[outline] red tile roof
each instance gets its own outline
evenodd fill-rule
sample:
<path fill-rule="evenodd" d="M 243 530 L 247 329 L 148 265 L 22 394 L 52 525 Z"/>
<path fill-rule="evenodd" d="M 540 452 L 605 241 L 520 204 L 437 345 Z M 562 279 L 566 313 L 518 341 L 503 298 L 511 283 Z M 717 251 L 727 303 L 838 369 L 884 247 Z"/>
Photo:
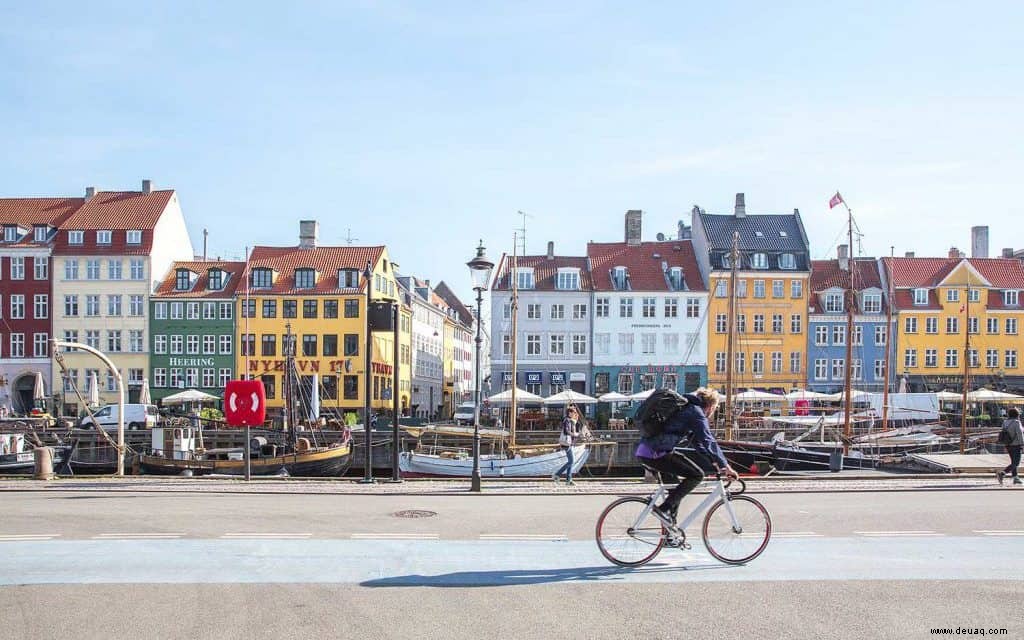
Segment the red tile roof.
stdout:
<path fill-rule="evenodd" d="M 296 247 L 255 247 L 250 256 L 249 271 L 266 266 L 277 271 L 278 275 L 271 289 L 252 290 L 258 293 L 291 294 L 298 295 L 352 293 L 362 290 L 362 276 L 358 288 L 340 288 L 337 273 L 339 269 L 355 269 L 362 273 L 368 260 L 374 267 L 382 256 L 385 246 L 357 247 L 353 246 L 337 247 L 320 246 L 312 248 Z M 312 268 L 319 273 L 314 289 L 295 288 L 295 270 L 301 268 Z M 245 290 L 244 284 L 238 290 L 239 294 Z"/>
<path fill-rule="evenodd" d="M 580 278 L 580 291 L 590 291 L 592 287 L 591 275 L 588 270 L 586 257 L 574 257 L 556 256 L 549 260 L 546 255 L 533 255 L 531 256 L 518 256 L 516 262 L 518 268 L 532 268 L 534 272 L 534 290 L 545 291 L 557 291 L 557 274 L 559 268 L 575 268 L 579 270 Z M 493 290 L 509 290 L 511 285 L 509 277 L 511 270 L 512 256 L 504 254 L 499 262 L 494 279 Z"/>
<path fill-rule="evenodd" d="M 888 272 L 892 274 L 893 286 L 898 288 L 905 287 L 912 288 L 936 286 L 963 261 L 967 262 L 996 289 L 1024 289 L 1024 266 L 1019 259 L 1010 258 L 914 258 L 884 258 L 883 262 Z"/>
<path fill-rule="evenodd" d="M 237 290 L 244 290 L 243 279 L 245 268 L 245 262 L 223 261 L 182 261 L 173 263 L 168 273 L 153 295 L 159 297 L 188 298 L 231 298 Z M 186 291 L 179 291 L 175 289 L 177 271 L 180 267 L 198 274 L 198 278 L 190 290 Z M 208 272 L 214 268 L 218 268 L 229 274 L 223 290 L 210 290 Z"/>
<path fill-rule="evenodd" d="M 939 301 L 935 290 L 929 290 L 928 295 L 928 303 L 925 305 L 915 305 L 913 290 L 912 289 L 895 289 L 893 297 L 894 305 L 894 309 L 938 310 L 942 310 L 943 308 Z"/>
<path fill-rule="evenodd" d="M 18 225 L 29 231 L 18 243 L 4 243 L 5 246 L 38 246 L 46 243 L 35 243 L 33 225 L 48 225 L 56 228 L 77 209 L 84 202 L 84 198 L 0 198 L 0 225 Z"/>
<path fill-rule="evenodd" d="M 689 291 L 707 291 L 699 270 L 691 240 L 677 240 L 662 242 L 644 242 L 638 245 L 630 245 L 626 243 L 588 243 L 588 257 L 590 258 L 595 291 L 614 290 L 610 273 L 614 267 L 623 266 L 627 268 L 631 290 L 640 291 L 670 291 L 663 265 L 682 268 L 684 281 Z"/>
<path fill-rule="evenodd" d="M 135 192 L 99 192 L 88 200 L 63 223 L 62 229 L 79 230 L 127 230 L 131 229 L 153 230 L 174 194 L 174 190 L 162 190 L 149 193 Z"/>
<path fill-rule="evenodd" d="M 832 288 L 840 288 L 845 289 L 849 287 L 849 271 L 841 270 L 837 259 L 830 260 L 815 260 L 811 262 L 812 271 L 809 284 L 811 292 L 819 292 Z M 855 279 L 854 284 L 858 290 L 870 288 L 881 288 L 881 282 L 875 258 L 858 258 L 853 260 L 853 265 Z"/>

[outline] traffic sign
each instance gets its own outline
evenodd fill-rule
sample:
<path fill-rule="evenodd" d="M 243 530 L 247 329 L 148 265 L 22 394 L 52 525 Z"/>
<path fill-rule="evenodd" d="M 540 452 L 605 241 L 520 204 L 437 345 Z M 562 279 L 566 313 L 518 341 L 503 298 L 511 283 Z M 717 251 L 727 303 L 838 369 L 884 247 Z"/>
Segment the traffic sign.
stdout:
<path fill-rule="evenodd" d="M 226 423 L 232 426 L 249 426 L 262 425 L 265 419 L 266 411 L 265 389 L 262 380 L 256 379 L 254 380 L 229 380 L 225 388 L 224 395 L 224 409 Z"/>

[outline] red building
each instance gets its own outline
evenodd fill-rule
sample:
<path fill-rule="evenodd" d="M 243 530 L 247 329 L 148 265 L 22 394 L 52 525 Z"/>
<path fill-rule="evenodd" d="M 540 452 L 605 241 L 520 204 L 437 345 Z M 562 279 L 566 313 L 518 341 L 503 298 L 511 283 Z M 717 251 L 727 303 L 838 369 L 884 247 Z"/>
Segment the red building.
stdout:
<path fill-rule="evenodd" d="M 54 313 L 52 278 L 53 268 L 51 253 L 58 226 L 83 204 L 84 198 L 0 198 L 0 313 L 0 406 L 16 413 L 26 413 L 33 407 L 36 379 L 41 376 L 44 396 L 53 397 L 49 341 Z"/>

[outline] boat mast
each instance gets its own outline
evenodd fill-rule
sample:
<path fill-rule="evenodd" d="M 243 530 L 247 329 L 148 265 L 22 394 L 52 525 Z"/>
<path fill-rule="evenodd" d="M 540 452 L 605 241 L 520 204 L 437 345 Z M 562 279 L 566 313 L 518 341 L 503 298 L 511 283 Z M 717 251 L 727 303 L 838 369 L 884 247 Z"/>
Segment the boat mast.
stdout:
<path fill-rule="evenodd" d="M 511 364 L 512 382 L 510 404 L 509 433 L 510 450 L 515 447 L 515 443 L 517 419 L 516 401 L 517 383 L 517 318 L 518 298 L 517 247 L 518 241 L 517 234 L 514 234 L 514 242 L 511 266 L 511 300 L 510 304 L 511 322 L 511 343 L 512 357 Z"/>
<path fill-rule="evenodd" d="M 284 377 L 285 419 L 288 431 L 288 439 L 294 448 L 297 438 L 293 402 L 294 391 L 293 380 L 294 356 L 294 337 L 291 332 L 291 324 L 287 323 L 283 346 L 285 358 L 285 373 Z"/>
<path fill-rule="evenodd" d="M 967 270 L 966 300 L 964 304 L 965 316 L 964 376 L 962 392 L 962 404 L 960 450 L 960 454 L 965 454 L 967 434 L 966 426 L 967 422 L 967 404 L 969 385 L 970 349 L 970 295 L 971 291 L 970 284 L 970 269 Z"/>
<path fill-rule="evenodd" d="M 725 440 L 732 440 L 733 434 L 733 412 L 732 408 L 733 386 L 734 351 L 736 304 L 736 294 L 739 253 L 738 245 L 739 241 L 739 233 L 734 231 L 730 253 L 730 264 L 731 268 L 729 290 L 727 349 L 725 405 Z"/>
<path fill-rule="evenodd" d="M 846 297 L 846 310 L 847 314 L 846 333 L 846 345 L 844 369 L 844 429 L 843 448 L 844 454 L 849 452 L 849 448 L 852 435 L 852 424 L 851 420 L 852 408 L 852 365 L 853 347 L 854 309 L 856 302 L 855 284 L 854 280 L 855 276 L 853 252 L 852 212 L 843 200 L 844 205 L 848 213 L 848 233 L 849 247 L 847 254 L 849 277 L 849 286 Z"/>
<path fill-rule="evenodd" d="M 888 292 L 887 309 L 886 344 L 886 350 L 883 365 L 883 377 L 884 381 L 883 394 L 882 419 L 882 430 L 886 431 L 888 427 L 890 379 L 890 361 L 893 344 L 892 339 L 894 334 L 892 321 L 893 299 L 892 274 L 890 273 L 888 279 L 887 288 Z M 894 247 L 891 247 L 891 257 L 894 257 Z"/>

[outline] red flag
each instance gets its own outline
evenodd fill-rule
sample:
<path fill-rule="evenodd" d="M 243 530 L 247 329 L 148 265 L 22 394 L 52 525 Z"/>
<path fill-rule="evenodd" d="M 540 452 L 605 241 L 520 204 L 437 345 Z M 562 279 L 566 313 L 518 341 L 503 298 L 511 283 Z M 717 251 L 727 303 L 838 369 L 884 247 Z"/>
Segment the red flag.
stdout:
<path fill-rule="evenodd" d="M 835 192 L 837 193 L 830 199 L 829 204 L 830 210 L 841 203 L 845 204 L 843 199 L 839 192 Z"/>
<path fill-rule="evenodd" d="M 966 308 L 966 306 L 962 304 L 959 310 L 960 314 L 961 313 L 965 312 Z"/>

